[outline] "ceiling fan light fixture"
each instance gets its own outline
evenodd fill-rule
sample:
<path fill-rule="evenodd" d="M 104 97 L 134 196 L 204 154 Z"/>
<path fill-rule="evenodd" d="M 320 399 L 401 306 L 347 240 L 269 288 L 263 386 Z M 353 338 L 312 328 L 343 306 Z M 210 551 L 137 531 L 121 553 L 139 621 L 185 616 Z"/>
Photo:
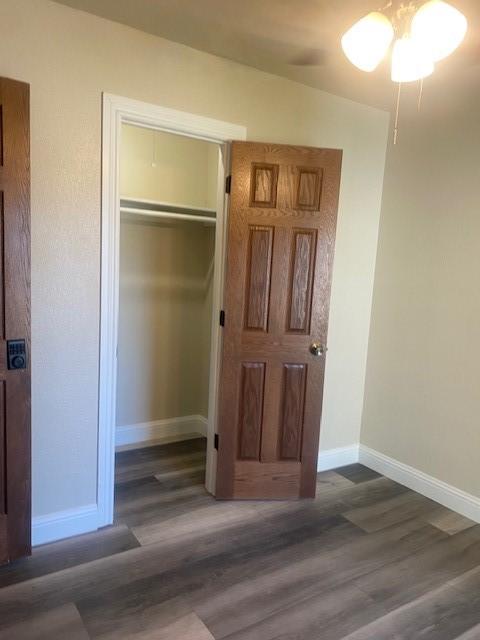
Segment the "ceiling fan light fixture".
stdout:
<path fill-rule="evenodd" d="M 467 30 L 468 24 L 466 17 L 457 9 L 443 0 L 431 0 L 419 8 L 413 18 L 411 28 L 411 36 L 422 45 L 432 60 L 438 61 L 448 56 L 460 45 L 464 38 Z"/>
<path fill-rule="evenodd" d="M 343 35 L 341 43 L 344 52 L 346 56 L 353 65 L 362 70 L 367 72 L 371 72 L 375 70 L 385 55 L 394 37 L 394 30 L 391 22 L 386 16 L 379 12 L 371 12 L 356 23 Z"/>
<path fill-rule="evenodd" d="M 432 74 L 434 70 L 434 65 L 433 61 L 425 52 L 424 48 L 420 45 L 411 37 L 406 36 L 396 40 L 393 48 L 392 57 L 391 78 L 395 83 L 413 82 L 424 78 Z"/>

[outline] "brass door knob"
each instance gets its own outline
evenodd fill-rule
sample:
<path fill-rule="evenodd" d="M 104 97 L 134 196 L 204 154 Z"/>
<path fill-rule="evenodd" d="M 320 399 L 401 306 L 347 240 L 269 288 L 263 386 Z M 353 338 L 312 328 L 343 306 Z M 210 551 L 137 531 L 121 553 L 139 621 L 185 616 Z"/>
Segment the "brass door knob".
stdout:
<path fill-rule="evenodd" d="M 319 343 L 315 342 L 310 345 L 309 350 L 312 355 L 317 356 L 324 356 L 326 351 L 327 350 L 325 346 Z"/>

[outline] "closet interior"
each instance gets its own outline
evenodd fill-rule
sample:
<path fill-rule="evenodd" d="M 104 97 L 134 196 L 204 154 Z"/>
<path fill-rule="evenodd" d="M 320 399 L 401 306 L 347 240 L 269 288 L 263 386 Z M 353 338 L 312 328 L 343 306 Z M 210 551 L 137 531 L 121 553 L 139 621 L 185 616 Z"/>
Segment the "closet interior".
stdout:
<path fill-rule="evenodd" d="M 181 473 L 180 464 L 204 467 L 208 416 L 213 287 L 219 146 L 214 143 L 123 123 L 120 168 L 120 274 L 117 379 L 116 436 L 116 483 L 140 478 L 142 473 L 159 478 L 164 474 Z"/>

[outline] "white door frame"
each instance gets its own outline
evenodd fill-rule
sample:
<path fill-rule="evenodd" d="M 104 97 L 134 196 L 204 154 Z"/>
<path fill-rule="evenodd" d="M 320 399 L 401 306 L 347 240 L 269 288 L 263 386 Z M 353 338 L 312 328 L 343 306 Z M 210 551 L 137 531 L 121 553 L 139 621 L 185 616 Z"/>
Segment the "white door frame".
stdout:
<path fill-rule="evenodd" d="M 117 368 L 117 355 L 119 291 L 120 188 L 119 183 L 121 128 L 122 122 L 171 133 L 181 134 L 219 144 L 219 157 L 215 261 L 213 287 L 212 339 L 207 437 L 208 436 L 206 488 L 214 494 L 216 467 L 216 452 L 213 445 L 216 423 L 218 378 L 221 348 L 221 332 L 218 319 L 222 303 L 225 255 L 227 198 L 224 188 L 230 141 L 247 139 L 245 127 L 105 93 L 103 97 L 102 180 L 101 269 L 100 356 L 97 493 L 98 527 L 106 526 L 113 523 Z"/>

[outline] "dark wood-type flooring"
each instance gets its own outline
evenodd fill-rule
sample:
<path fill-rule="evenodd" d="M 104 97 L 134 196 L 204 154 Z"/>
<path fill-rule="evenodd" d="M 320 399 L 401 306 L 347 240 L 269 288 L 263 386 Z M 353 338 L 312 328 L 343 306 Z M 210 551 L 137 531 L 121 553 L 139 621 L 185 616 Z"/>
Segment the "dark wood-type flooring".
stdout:
<path fill-rule="evenodd" d="M 203 489 L 205 456 L 203 439 L 120 453 L 117 457 L 116 525 L 101 531 L 34 549 L 33 557 L 0 569 L 0 640 L 34 639 L 65 640 L 107 639 L 164 640 L 454 640 L 480 640 L 480 526 L 358 464 L 319 474 L 317 500 L 282 502 L 217 502 Z"/>

